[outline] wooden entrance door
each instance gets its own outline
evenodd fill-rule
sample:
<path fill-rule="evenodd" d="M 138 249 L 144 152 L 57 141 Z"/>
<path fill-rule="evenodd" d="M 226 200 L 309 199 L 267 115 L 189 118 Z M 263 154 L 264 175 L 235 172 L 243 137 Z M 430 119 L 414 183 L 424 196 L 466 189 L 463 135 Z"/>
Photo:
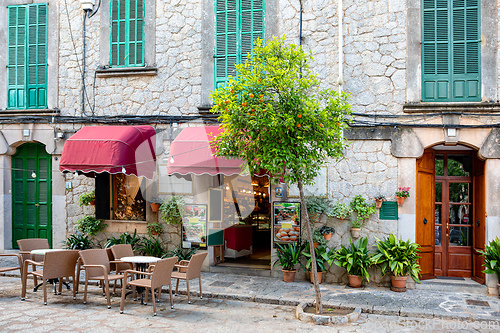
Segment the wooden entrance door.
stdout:
<path fill-rule="evenodd" d="M 434 278 L 434 152 L 431 150 L 425 152 L 421 158 L 417 161 L 417 191 L 416 200 L 417 204 L 416 221 L 416 241 L 420 246 L 420 257 L 419 262 L 421 269 L 422 279 Z"/>
<path fill-rule="evenodd" d="M 473 197 L 474 193 L 472 180 L 473 170 L 473 157 L 471 151 L 449 151 L 441 152 L 437 151 L 435 157 L 435 274 L 439 276 L 464 277 L 472 277 L 472 271 L 473 219 Z"/>
<path fill-rule="evenodd" d="M 485 225 L 486 221 L 485 194 L 485 185 L 484 162 L 480 160 L 474 155 L 473 164 L 473 217 L 472 223 L 473 225 L 473 240 L 472 259 L 473 267 L 472 278 L 478 282 L 483 283 L 485 282 L 485 274 L 481 271 L 485 270 L 483 266 L 484 261 L 477 250 L 484 250 L 485 246 Z"/>
<path fill-rule="evenodd" d="M 27 143 L 17 148 L 16 154 L 12 158 L 12 244 L 13 248 L 18 248 L 17 243 L 17 239 L 34 238 L 45 238 L 49 240 L 49 243 L 52 247 L 52 227 L 51 223 L 52 219 L 51 184 L 51 157 L 46 151 L 44 145 L 36 143 Z"/>

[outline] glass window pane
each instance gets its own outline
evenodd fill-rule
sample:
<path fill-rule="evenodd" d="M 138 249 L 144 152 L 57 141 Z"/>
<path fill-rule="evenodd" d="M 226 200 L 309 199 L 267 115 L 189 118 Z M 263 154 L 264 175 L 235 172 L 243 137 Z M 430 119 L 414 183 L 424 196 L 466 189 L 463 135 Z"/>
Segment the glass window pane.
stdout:
<path fill-rule="evenodd" d="M 442 205 L 440 204 L 436 204 L 435 207 L 435 224 L 442 224 Z"/>
<path fill-rule="evenodd" d="M 438 176 L 444 176 L 444 156 L 441 154 L 436 154 L 435 157 L 435 175 Z"/>
<path fill-rule="evenodd" d="M 441 232 L 442 226 L 440 225 L 436 225 L 435 228 L 435 245 L 440 246 L 441 244 Z"/>
<path fill-rule="evenodd" d="M 435 187 L 435 202 L 442 202 L 442 183 L 440 183 L 436 182 Z"/>
<path fill-rule="evenodd" d="M 464 203 L 468 203 L 470 202 L 469 191 L 470 183 L 450 183 L 449 186 L 449 202 Z"/>
<path fill-rule="evenodd" d="M 449 240 L 449 245 L 452 246 L 471 246 L 472 242 L 472 234 L 470 230 L 472 228 L 468 227 L 461 227 L 453 226 L 455 227 L 450 227 Z"/>
<path fill-rule="evenodd" d="M 469 211 L 470 205 L 450 205 L 449 212 L 449 224 L 469 224 Z"/>
<path fill-rule="evenodd" d="M 470 155 L 449 155 L 447 164 L 448 168 L 448 176 L 470 176 L 470 172 L 472 167 L 472 159 Z"/>
<path fill-rule="evenodd" d="M 146 220 L 145 212 L 146 210 L 146 203 L 143 196 L 141 187 L 142 187 L 144 179 L 143 177 L 139 178 L 133 175 L 128 176 L 121 174 L 115 174 L 113 180 L 114 190 L 113 192 L 114 196 L 113 200 L 114 206 L 114 219 L 123 220 L 139 220 L 143 221 Z"/>

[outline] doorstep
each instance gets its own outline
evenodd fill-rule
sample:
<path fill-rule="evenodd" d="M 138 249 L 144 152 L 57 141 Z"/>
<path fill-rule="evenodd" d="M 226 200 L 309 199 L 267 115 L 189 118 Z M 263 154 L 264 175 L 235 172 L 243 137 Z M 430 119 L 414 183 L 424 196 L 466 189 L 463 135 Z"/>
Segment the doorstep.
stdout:
<path fill-rule="evenodd" d="M 435 291 L 445 292 L 464 293 L 480 295 L 488 295 L 488 288 L 486 285 L 478 283 L 469 278 L 460 278 L 456 279 L 448 278 L 436 278 L 434 279 L 422 280 L 420 284 L 416 284 L 416 290 Z"/>

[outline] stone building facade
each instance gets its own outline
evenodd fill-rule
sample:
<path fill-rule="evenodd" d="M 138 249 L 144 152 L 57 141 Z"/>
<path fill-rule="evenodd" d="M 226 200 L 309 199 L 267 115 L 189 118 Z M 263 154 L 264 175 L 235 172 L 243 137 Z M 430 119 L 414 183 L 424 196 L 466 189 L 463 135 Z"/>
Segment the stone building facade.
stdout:
<path fill-rule="evenodd" d="M 431 202 L 431 212 L 425 211 L 424 194 L 435 197 L 435 183 L 448 184 L 450 180 L 436 175 L 425 192 L 419 182 L 419 163 L 425 151 L 442 156 L 458 151 L 478 157 L 485 164 L 476 175 L 484 175 L 479 191 L 468 203 L 472 212 L 484 212 L 482 219 L 476 218 L 483 231 L 476 231 L 471 223 L 470 254 L 465 258 L 468 274 L 483 282 L 485 278 L 478 275 L 477 258 L 472 253 L 500 234 L 500 207 L 496 199 L 500 193 L 499 159 L 497 119 L 500 84 L 498 54 L 499 7 L 492 1 L 464 0 L 464 9 L 478 8 L 477 23 L 479 31 L 479 96 L 473 101 L 455 98 L 427 102 L 427 74 L 422 71 L 423 13 L 435 10 L 435 6 L 452 6 L 448 0 L 427 1 L 367 0 L 312 1 L 264 0 L 263 22 L 265 39 L 285 35 L 288 42 L 299 44 L 314 55 L 313 66 L 323 86 L 348 91 L 355 118 L 345 135 L 351 142 L 343 160 L 331 162 L 328 168 L 328 196 L 335 201 L 348 202 L 358 193 L 370 199 L 379 193 L 392 200 L 398 186 L 410 186 L 410 198 L 399 208 L 397 220 L 380 220 L 377 212 L 364 226 L 361 236 L 368 236 L 370 245 L 391 233 L 418 242 L 426 236 L 427 256 L 434 277 L 434 268 L 446 276 L 447 270 L 435 263 L 450 255 L 445 247 L 437 254 L 435 246 L 435 202 Z M 46 101 L 43 108 L 9 107 L 7 66 L 10 60 L 6 52 L 0 53 L 0 148 L 2 168 L 0 179 L 2 184 L 0 250 L 13 248 L 13 188 L 15 184 L 15 154 L 24 144 L 36 142 L 43 145 L 51 160 L 51 235 L 53 246 L 59 244 L 71 233 L 76 220 L 88 212 L 77 205 L 77 196 L 95 187 L 93 179 L 60 172 L 58 166 L 65 141 L 84 126 L 119 124 L 123 125 L 148 124 L 156 128 L 157 179 L 147 181 L 147 195 L 157 195 L 159 180 L 169 155 L 170 144 L 183 127 L 200 126 L 208 122 L 206 115 L 211 105 L 210 93 L 215 87 L 216 7 L 221 1 L 204 0 L 166 1 L 144 0 L 143 61 L 141 66 L 120 67 L 110 66 L 112 17 L 111 0 L 103 0 L 92 7 L 92 18 L 85 14 L 79 1 L 59 0 L 1 0 L 0 8 L 0 46 L 10 45 L 9 7 L 47 4 Z M 136 228 L 144 233 L 146 221 L 154 221 L 158 217 L 147 208 L 145 221 L 120 223 L 111 221 L 103 238 Z M 350 238 L 346 221 L 329 220 L 337 231 L 330 245 L 347 244 Z M 336 282 L 345 280 L 338 268 L 332 268 L 325 281 Z M 163 237 L 172 244 L 180 242 L 180 229 L 175 228 Z M 494 277 L 486 276 L 486 285 L 495 286 Z M 423 214 L 432 221 L 430 225 L 421 225 Z M 469 176 L 468 184 L 474 184 L 474 175 Z M 441 159 L 432 161 L 432 170 Z M 242 2 L 227 0 L 228 4 Z"/>

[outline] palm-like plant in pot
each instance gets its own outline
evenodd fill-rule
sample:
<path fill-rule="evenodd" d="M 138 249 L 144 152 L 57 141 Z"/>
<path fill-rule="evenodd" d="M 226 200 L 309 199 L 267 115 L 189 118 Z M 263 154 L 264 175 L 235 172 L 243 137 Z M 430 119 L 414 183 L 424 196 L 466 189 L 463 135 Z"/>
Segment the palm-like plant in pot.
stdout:
<path fill-rule="evenodd" d="M 392 273 L 391 279 L 392 285 L 391 289 L 395 291 L 405 291 L 406 281 L 408 276 L 411 276 L 416 282 L 420 283 L 419 275 L 420 273 L 420 266 L 418 263 L 420 249 L 418 244 L 414 243 L 409 240 L 405 241 L 396 238 L 395 234 L 391 234 L 386 239 L 382 240 L 377 239 L 377 252 L 372 258 L 373 264 L 381 266 L 382 272 L 382 277 L 388 273 Z"/>
<path fill-rule="evenodd" d="M 484 260 L 484 266 L 486 269 L 482 273 L 491 274 L 496 274 L 498 279 L 498 287 L 500 292 L 500 240 L 498 237 L 494 240 L 489 242 L 485 247 L 485 251 L 479 251 Z"/>
<path fill-rule="evenodd" d="M 318 275 L 318 280 L 321 284 L 322 277 L 322 273 L 328 269 L 326 265 L 331 266 L 334 260 L 335 256 L 335 248 L 328 249 L 328 246 L 320 245 L 315 248 L 316 264 L 317 271 Z M 306 242 L 305 250 L 302 253 L 307 259 L 305 267 L 302 266 L 304 270 L 310 272 L 310 279 L 313 284 L 312 266 L 312 262 L 311 255 L 309 251 L 309 246 Z"/>
<path fill-rule="evenodd" d="M 337 266 L 346 268 L 348 274 L 350 287 L 358 288 L 362 286 L 363 277 L 369 282 L 370 275 L 369 277 L 368 269 L 372 264 L 371 256 L 368 252 L 368 238 L 359 238 L 355 244 L 350 239 L 350 248 L 342 245 L 335 255 L 335 263 Z"/>
<path fill-rule="evenodd" d="M 274 263 L 275 265 L 278 264 L 282 267 L 284 282 L 293 282 L 296 271 L 295 267 L 298 263 L 304 268 L 303 264 L 300 261 L 301 256 L 304 249 L 304 244 L 294 243 L 283 244 L 276 244 L 277 246 L 276 253 L 278 258 Z"/>

